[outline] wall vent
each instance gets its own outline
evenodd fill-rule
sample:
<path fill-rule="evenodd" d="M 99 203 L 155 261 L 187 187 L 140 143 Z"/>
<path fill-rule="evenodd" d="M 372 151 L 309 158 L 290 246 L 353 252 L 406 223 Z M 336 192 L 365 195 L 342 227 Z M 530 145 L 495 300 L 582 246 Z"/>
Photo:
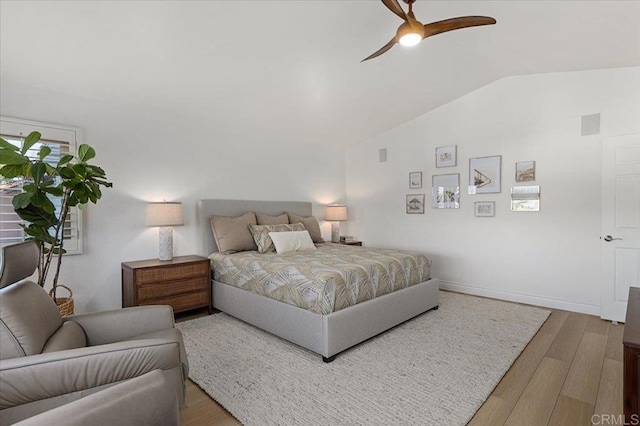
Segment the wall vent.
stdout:
<path fill-rule="evenodd" d="M 381 149 L 379 149 L 379 162 L 382 163 L 387 162 L 387 149 L 385 148 Z"/>
<path fill-rule="evenodd" d="M 583 115 L 582 118 L 581 135 L 584 136 L 596 135 L 600 134 L 600 114 Z"/>

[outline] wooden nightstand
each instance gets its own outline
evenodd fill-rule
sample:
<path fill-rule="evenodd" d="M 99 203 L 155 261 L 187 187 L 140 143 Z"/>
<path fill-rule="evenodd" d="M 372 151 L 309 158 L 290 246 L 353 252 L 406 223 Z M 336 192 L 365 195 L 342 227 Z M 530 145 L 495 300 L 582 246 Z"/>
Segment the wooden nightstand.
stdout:
<path fill-rule="evenodd" d="M 362 246 L 362 241 L 351 241 L 349 242 L 340 242 L 340 244 L 344 245 L 361 246 Z"/>
<path fill-rule="evenodd" d="M 207 307 L 210 314 L 212 310 L 210 275 L 211 271 L 209 259 L 199 256 L 178 256 L 169 261 L 161 261 L 156 259 L 128 262 L 122 263 L 122 307 L 145 305 L 163 304 L 172 306 L 175 313 L 203 307 Z"/>

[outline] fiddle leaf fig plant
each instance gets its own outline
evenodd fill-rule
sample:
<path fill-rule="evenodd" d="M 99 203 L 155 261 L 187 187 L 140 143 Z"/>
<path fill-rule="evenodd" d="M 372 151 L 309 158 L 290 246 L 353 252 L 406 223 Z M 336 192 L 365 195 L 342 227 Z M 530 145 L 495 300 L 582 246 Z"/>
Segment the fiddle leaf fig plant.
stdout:
<path fill-rule="evenodd" d="M 12 202 L 15 212 L 25 223 L 20 225 L 27 235 L 27 239 L 35 242 L 39 246 L 40 256 L 38 267 L 38 284 L 43 288 L 54 261 L 53 296 L 55 300 L 64 247 L 64 226 L 69 214 L 69 208 L 76 206 L 82 209 L 89 202 L 95 204 L 102 196 L 101 187 L 112 187 L 112 183 L 108 182 L 104 169 L 89 163 L 97 154 L 91 146 L 84 144 L 80 145 L 76 155 L 63 155 L 56 161 L 48 158 L 53 150 L 43 142 L 36 156 L 28 156 L 27 152 L 41 140 L 40 132 L 32 132 L 24 140 L 21 147 L 0 138 L 0 189 L 22 185 L 22 191 L 13 197 Z M 58 212 L 52 198 L 60 199 L 60 208 Z"/>

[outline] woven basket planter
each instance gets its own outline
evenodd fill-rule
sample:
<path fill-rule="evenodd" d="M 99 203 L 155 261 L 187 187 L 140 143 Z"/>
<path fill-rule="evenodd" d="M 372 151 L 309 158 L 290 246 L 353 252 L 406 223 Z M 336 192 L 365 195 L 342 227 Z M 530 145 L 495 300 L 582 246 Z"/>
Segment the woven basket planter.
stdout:
<path fill-rule="evenodd" d="M 57 297 L 55 301 L 60 313 L 63 317 L 70 316 L 74 314 L 74 303 L 73 294 L 70 288 L 63 285 L 58 285 L 57 288 L 63 288 L 69 292 L 69 297 Z M 53 297 L 53 287 L 49 292 L 50 297 L 54 298 Z"/>

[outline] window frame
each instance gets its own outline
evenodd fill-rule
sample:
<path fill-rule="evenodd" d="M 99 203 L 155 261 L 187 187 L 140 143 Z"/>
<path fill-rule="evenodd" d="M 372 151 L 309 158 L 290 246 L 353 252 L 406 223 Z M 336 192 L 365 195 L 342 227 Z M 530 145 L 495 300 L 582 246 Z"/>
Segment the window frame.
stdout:
<path fill-rule="evenodd" d="M 0 116 L 0 135 L 10 136 L 23 138 L 33 131 L 37 131 L 41 133 L 41 139 L 45 141 L 67 143 L 69 147 L 69 153 L 75 156 L 78 147 L 82 142 L 82 133 L 81 128 L 70 126 L 29 120 Z M 71 249 L 65 244 L 65 255 L 75 255 L 83 253 L 83 211 L 78 206 L 70 207 L 71 216 L 75 218 L 75 222 L 76 235 L 70 238 L 76 241 L 76 248 Z"/>

